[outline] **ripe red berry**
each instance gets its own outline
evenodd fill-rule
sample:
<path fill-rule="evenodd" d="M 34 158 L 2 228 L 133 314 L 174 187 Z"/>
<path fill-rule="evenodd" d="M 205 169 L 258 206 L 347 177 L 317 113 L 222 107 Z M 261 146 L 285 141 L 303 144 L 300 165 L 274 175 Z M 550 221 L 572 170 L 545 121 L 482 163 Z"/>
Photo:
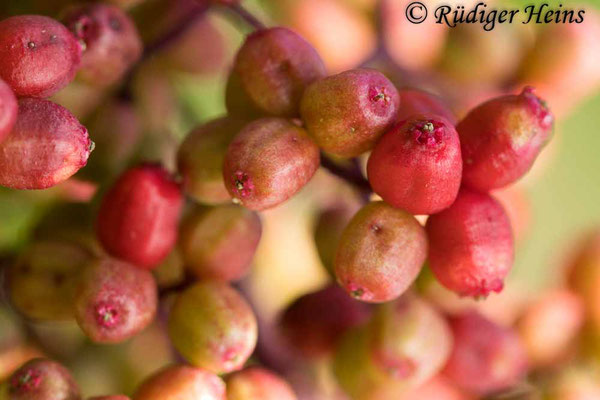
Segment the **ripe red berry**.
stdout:
<path fill-rule="evenodd" d="M 498 325 L 473 311 L 451 318 L 450 323 L 454 337 L 454 347 L 443 372 L 445 376 L 464 389 L 477 394 L 489 394 L 504 389 L 509 388 L 520 380 L 527 371 L 527 357 L 524 349 L 515 332 L 507 328 Z"/>
<path fill-rule="evenodd" d="M 165 258 L 174 247 L 177 237 L 178 221 L 183 202 L 183 198 L 180 188 L 172 179 L 167 171 L 159 165 L 144 164 L 130 169 L 123 173 L 104 197 L 97 217 L 97 232 L 99 240 L 109 254 L 144 268 L 153 268 Z"/>
<path fill-rule="evenodd" d="M 301 116 L 306 125 L 307 130 L 321 148 L 327 152 L 344 157 L 356 156 L 372 148 L 377 140 L 394 121 L 399 108 L 400 100 L 398 92 L 391 82 L 380 72 L 370 69 L 355 69 L 321 79 L 311 84 L 304 93 L 301 103 Z"/>
<path fill-rule="evenodd" d="M 0 145 L 0 185 L 16 189 L 44 189 L 62 182 L 70 177 L 86 164 L 94 145 L 90 139 L 86 128 L 66 109 L 49 101 L 41 99 L 29 98 L 20 100 L 17 121 L 11 133 Z"/>
<path fill-rule="evenodd" d="M 174 346 L 189 363 L 209 370 L 219 374 L 226 373 L 241 369 L 254 350 L 257 340 L 257 322 L 253 312 L 246 300 L 234 289 L 225 283 L 217 281 L 203 281 L 183 291 L 177 298 L 172 308 L 168 324 L 169 336 Z"/>
<path fill-rule="evenodd" d="M 164 369 L 158 372 L 143 382 L 132 397 L 133 400 L 170 400 L 191 399 L 214 400 L 225 400 L 225 384 L 218 376 L 204 369 L 180 365 L 176 365 Z"/>
<path fill-rule="evenodd" d="M 296 300 L 286 309 L 281 318 L 281 329 L 289 344 L 302 355 L 309 358 L 316 358 L 331 354 L 343 334 L 348 330 L 365 322 L 370 314 L 367 305 L 352 299 L 338 285 L 332 285 L 318 291 L 304 295 Z"/>
<path fill-rule="evenodd" d="M 18 104 L 15 96 L 12 90 L 7 83 L 0 79 L 0 142 L 11 132 L 16 122 L 17 118 Z"/>
<path fill-rule="evenodd" d="M 350 295 L 359 300 L 376 303 L 389 301 L 403 294 L 416 278 L 424 263 L 427 251 L 427 240 L 424 229 L 413 216 L 401 210 L 394 208 L 383 202 L 372 202 L 361 209 L 353 218 L 342 234 L 335 260 L 335 272 L 339 283 Z"/>
<path fill-rule="evenodd" d="M 240 371 L 236 372 L 228 376 L 226 383 L 227 391 L 227 400 L 296 400 L 297 398 L 290 385 L 284 379 L 273 373 L 263 368 L 257 367 L 251 367 Z"/>
<path fill-rule="evenodd" d="M 397 121 L 401 122 L 416 114 L 433 114 L 444 118 L 449 121 L 452 125 L 456 125 L 457 121 L 454 114 L 441 98 L 429 92 L 417 89 L 407 88 L 399 90 L 399 93 L 401 101 L 401 106 L 398 111 L 397 117 Z"/>
<path fill-rule="evenodd" d="M 78 386 L 67 369 L 58 363 L 48 359 L 37 358 L 29 361 L 15 371 L 8 380 L 8 395 L 7 400 L 80 400 L 81 398 Z"/>
<path fill-rule="evenodd" d="M 232 76 L 237 81 L 233 88 L 238 87 L 242 90 L 231 90 L 227 91 L 227 96 L 239 96 L 243 98 L 227 102 L 230 113 L 240 115 L 248 114 L 246 109 L 232 109 L 230 106 L 252 104 L 263 113 L 278 116 L 294 117 L 298 115 L 300 99 L 307 85 L 319 78 L 325 76 L 326 72 L 323 62 L 314 48 L 295 32 L 283 27 L 276 27 L 257 31 L 249 35 L 237 54 L 233 67 Z"/>
<path fill-rule="evenodd" d="M 503 208 L 497 201 L 487 194 L 479 193 L 463 188 L 452 206 L 441 212 L 430 216 L 426 225 L 426 229 L 429 241 L 429 264 L 437 279 L 447 288 L 463 296 L 471 296 L 475 297 L 486 296 L 491 292 L 500 292 L 503 287 L 503 281 L 513 265 L 514 245 L 510 222 Z"/>
<path fill-rule="evenodd" d="M 263 118 L 248 124 L 234 139 L 231 143 L 226 154 L 223 167 L 223 175 L 226 188 L 234 199 L 246 207 L 255 210 L 262 210 L 273 207 L 285 201 L 301 189 L 313 176 L 320 164 L 319 151 L 315 143 L 311 140 L 303 129 L 286 120 L 278 118 Z"/>
<path fill-rule="evenodd" d="M 133 64 L 138 61 L 142 53 L 142 41 L 131 18 L 123 11 L 119 7 L 100 3 L 77 6 L 68 11 L 64 19 L 64 23 L 82 44 L 83 50 L 79 75 L 88 82 L 97 85 L 109 85 L 121 79 Z"/>
<path fill-rule="evenodd" d="M 155 280 L 150 272 L 136 267 L 130 264 L 114 259 L 102 258 L 89 265 L 84 273 L 76 293 L 75 300 L 76 319 L 80 327 L 89 338 L 95 342 L 104 343 L 115 343 L 128 339 L 141 331 L 153 320 L 157 307 L 157 290 Z"/>
<path fill-rule="evenodd" d="M 23 15 L 8 18 L 0 21 L 0 77 L 9 84 L 17 96 L 40 97 L 49 97 L 72 81 L 79 65 L 81 54 L 81 48 L 74 36 L 59 22 L 47 17 L 35 15 Z"/>
<path fill-rule="evenodd" d="M 222 117 L 199 126 L 190 132 L 179 148 L 178 155 L 178 169 L 183 178 L 183 187 L 185 192 L 195 200 L 202 203 L 215 204 L 230 201 L 231 198 L 223 182 L 223 160 L 229 144 L 245 125 L 241 120 L 231 117 Z"/>
<path fill-rule="evenodd" d="M 460 188 L 462 173 L 462 164 L 460 144 L 457 132 L 448 120 L 431 114 L 413 115 L 386 133 L 377 144 L 368 161 L 367 169 L 369 181 L 375 193 L 381 196 L 388 204 L 405 210 L 412 214 L 433 214 L 450 206 L 454 201 Z"/>
<path fill-rule="evenodd" d="M 224 205 L 215 207 L 198 207 L 184 222 L 181 235 L 180 246 L 183 258 L 186 265 L 197 277 L 205 279 L 216 279 L 226 281 L 240 280 L 248 271 L 253 257 L 260 240 L 262 229 L 260 218 L 256 213 L 238 205 Z"/>
<path fill-rule="evenodd" d="M 514 182 L 523 176 L 530 168 L 541 150 L 550 139 L 554 118 L 544 101 L 535 95 L 532 88 L 527 87 L 518 95 L 507 95 L 490 100 L 473 109 L 457 126 L 461 144 L 464 167 L 463 172 L 463 180 L 464 184 L 478 190 L 487 191 L 505 186 Z"/>

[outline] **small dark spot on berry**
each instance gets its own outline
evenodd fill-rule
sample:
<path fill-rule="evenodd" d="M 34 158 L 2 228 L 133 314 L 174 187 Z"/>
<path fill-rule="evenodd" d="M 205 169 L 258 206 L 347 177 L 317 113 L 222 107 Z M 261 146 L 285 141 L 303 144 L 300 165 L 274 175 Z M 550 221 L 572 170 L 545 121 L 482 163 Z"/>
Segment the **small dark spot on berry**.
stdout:
<path fill-rule="evenodd" d="M 370 226 L 372 233 L 373 231 L 376 235 L 377 234 L 381 233 L 382 229 L 382 228 L 379 224 L 375 223 L 374 223 Z"/>
<path fill-rule="evenodd" d="M 35 42 L 31 41 L 27 43 L 29 44 L 27 45 L 29 49 L 35 49 L 36 47 L 36 46 Z"/>
<path fill-rule="evenodd" d="M 111 28 L 115 31 L 119 31 L 122 29 L 122 25 L 120 21 L 116 18 L 113 17 L 109 19 L 109 24 Z"/>
<path fill-rule="evenodd" d="M 53 281 L 56 286 L 59 286 L 65 281 L 66 277 L 64 274 L 60 273 L 56 273 L 53 277 Z"/>
<path fill-rule="evenodd" d="M 58 36 L 54 34 L 50 36 L 50 41 L 52 42 L 56 42 L 58 37 L 56 37 Z"/>
<path fill-rule="evenodd" d="M 360 299 L 363 295 L 364 294 L 364 290 L 362 288 L 358 288 L 356 289 L 355 289 L 350 292 L 351 296 L 355 298 L 359 298 Z"/>

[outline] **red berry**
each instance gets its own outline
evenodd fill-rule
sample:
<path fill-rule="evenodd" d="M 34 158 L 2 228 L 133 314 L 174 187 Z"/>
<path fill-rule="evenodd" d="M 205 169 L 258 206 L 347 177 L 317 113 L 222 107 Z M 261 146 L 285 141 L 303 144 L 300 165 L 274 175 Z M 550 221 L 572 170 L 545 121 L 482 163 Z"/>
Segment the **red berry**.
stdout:
<path fill-rule="evenodd" d="M 11 133 L 0 145 L 0 185 L 16 189 L 44 189 L 62 182 L 70 177 L 86 164 L 94 145 L 90 139 L 86 128 L 66 109 L 49 101 L 41 99 L 30 98 L 20 100 L 17 121 Z"/>
<path fill-rule="evenodd" d="M 454 347 L 443 372 L 451 380 L 464 389 L 479 394 L 487 394 L 511 387 L 523 377 L 527 370 L 527 359 L 525 351 L 516 333 L 509 329 L 496 324 L 477 313 L 473 311 L 451 318 L 450 322 L 454 338 Z"/>
<path fill-rule="evenodd" d="M 275 374 L 263 368 L 257 367 L 252 367 L 233 373 L 228 377 L 226 382 L 227 392 L 227 400 L 296 400 L 297 398 L 290 385 L 282 378 Z"/>
<path fill-rule="evenodd" d="M 401 122 L 416 114 L 433 114 L 444 118 L 449 121 L 452 125 L 456 125 L 457 121 L 454 114 L 441 98 L 433 94 L 423 90 L 407 88 L 399 90 L 401 105 L 399 108 L 396 121 Z"/>
<path fill-rule="evenodd" d="M 550 139 L 554 118 L 545 103 L 533 93 L 533 88 L 527 87 L 518 95 L 507 95 L 490 100 L 473 109 L 457 126 L 461 144 L 464 167 L 463 172 L 463 180 L 464 184 L 478 190 L 487 191 L 508 185 L 518 180 L 530 169 L 541 150 Z"/>
<path fill-rule="evenodd" d="M 242 91 L 232 90 L 227 91 L 228 96 L 242 97 L 242 99 L 227 102 L 228 106 L 243 105 L 243 109 L 235 109 L 229 108 L 230 113 L 245 115 L 247 111 L 244 105 L 252 104 L 262 112 L 271 115 L 292 117 L 298 115 L 300 99 L 307 85 L 326 74 L 323 62 L 312 46 L 296 33 L 286 28 L 277 27 L 257 31 L 249 35 L 237 54 L 233 68 L 232 75 L 238 82 L 232 87 L 239 87 Z"/>
<path fill-rule="evenodd" d="M 248 124 L 235 138 L 231 143 L 226 154 L 223 167 L 223 175 L 226 188 L 234 199 L 246 207 L 255 210 L 262 210 L 273 207 L 285 201 L 301 189 L 313 176 L 320 164 L 319 151 L 315 143 L 311 140 L 303 129 L 286 120 L 278 118 L 263 118 Z"/>
<path fill-rule="evenodd" d="M 463 188 L 452 206 L 437 214 L 430 216 L 426 225 L 426 229 L 429 241 L 429 264 L 437 279 L 447 288 L 454 291 L 460 295 L 477 297 L 486 296 L 491 292 L 500 292 L 503 287 L 503 281 L 513 265 L 514 246 L 512 231 L 509 220 L 503 208 L 497 201 L 487 194 L 479 193 Z"/>
<path fill-rule="evenodd" d="M 356 156 L 372 148 L 377 140 L 394 121 L 397 113 L 400 101 L 397 90 L 385 76 L 376 70 L 368 69 L 355 69 L 324 78 L 313 83 L 306 89 L 301 102 L 301 116 L 306 125 L 308 133 L 312 136 L 320 147 L 327 152 L 344 157 Z"/>
<path fill-rule="evenodd" d="M 293 302 L 285 311 L 281 319 L 281 328 L 290 345 L 306 358 L 318 357 L 331 354 L 343 334 L 351 328 L 359 325 L 366 321 L 370 314 L 366 304 L 353 300 L 338 285 L 332 285 L 318 291 L 304 295 Z"/>
<path fill-rule="evenodd" d="M 11 88 L 0 78 L 0 142 L 11 132 L 16 122 L 17 118 L 18 104 L 15 96 Z"/>
<path fill-rule="evenodd" d="M 407 120 L 399 124 L 382 137 L 369 157 L 367 168 L 369 181 L 375 193 L 381 196 L 388 204 L 405 210 L 412 214 L 433 214 L 450 206 L 454 201 L 460 188 L 462 173 L 462 164 L 460 144 L 457 132 L 448 120 L 431 114 L 413 115 Z"/>
<path fill-rule="evenodd" d="M 86 335 L 95 342 L 104 343 L 116 343 L 127 339 L 142 331 L 154 318 L 157 307 L 157 290 L 155 281 L 151 273 L 127 263 L 115 259 L 103 258 L 92 263 L 84 273 L 76 293 L 75 300 L 76 318 L 79 325 Z"/>
<path fill-rule="evenodd" d="M 81 49 L 74 36 L 59 22 L 47 17 L 35 15 L 23 15 L 10 17 L 0 22 L 0 78 L 4 79 L 12 88 L 17 96 L 48 97 L 67 85 L 74 77 L 80 62 Z"/>
<path fill-rule="evenodd" d="M 427 251 L 427 240 L 424 229 L 413 216 L 401 210 L 392 207 L 383 202 L 372 202 L 361 209 L 353 218 L 342 234 L 335 260 L 335 271 L 339 283 L 350 295 L 360 300 L 370 302 L 385 302 L 396 298 L 406 291 L 416 278 L 424 263 Z"/>
<path fill-rule="evenodd" d="M 87 81 L 95 85 L 109 85 L 121 79 L 133 64 L 138 61 L 142 53 L 142 41 L 133 22 L 129 16 L 117 6 L 98 3 L 80 6 L 69 10 L 64 19 L 65 24 L 82 44 L 84 49 L 81 58 L 80 76 Z"/>
<path fill-rule="evenodd" d="M 124 395 L 109 395 L 107 396 L 98 396 L 87 399 L 89 400 L 130 400 L 130 398 Z"/>
<path fill-rule="evenodd" d="M 225 384 L 218 376 L 204 369 L 178 365 L 166 368 L 158 372 L 143 382 L 132 397 L 133 400 L 180 400 L 184 399 L 221 400 L 226 400 L 225 395 Z"/>
<path fill-rule="evenodd" d="M 78 387 L 68 370 L 60 364 L 49 359 L 37 358 L 29 361 L 22 366 L 13 373 L 8 380 L 8 395 L 6 398 L 12 400 L 80 400 L 81 398 Z"/>
<path fill-rule="evenodd" d="M 99 240 L 109 254 L 144 268 L 153 268 L 169 254 L 176 242 L 179 216 L 183 203 L 183 197 L 179 186 L 174 182 L 165 169 L 157 165 L 144 164 L 130 169 L 122 174 L 103 199 L 97 218 L 97 232 Z"/>

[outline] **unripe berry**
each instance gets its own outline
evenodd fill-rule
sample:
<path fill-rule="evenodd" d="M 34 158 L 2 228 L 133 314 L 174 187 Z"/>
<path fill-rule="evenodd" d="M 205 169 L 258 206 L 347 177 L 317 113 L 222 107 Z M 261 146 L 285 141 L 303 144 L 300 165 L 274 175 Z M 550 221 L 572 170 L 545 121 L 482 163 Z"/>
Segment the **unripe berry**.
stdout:
<path fill-rule="evenodd" d="M 228 105 L 253 103 L 262 113 L 278 116 L 294 117 L 298 115 L 300 99 L 307 85 L 326 74 L 323 62 L 312 46 L 297 34 L 286 28 L 277 27 L 268 29 L 263 29 L 250 34 L 238 52 L 234 64 L 232 74 L 237 77 L 242 92 L 228 91 L 228 95 L 247 97 L 247 101 L 227 101 Z M 241 111 L 243 116 L 247 110 L 229 109 L 230 113 L 235 114 Z"/>
<path fill-rule="evenodd" d="M 17 121 L 11 133 L 0 145 L 0 185 L 16 189 L 45 189 L 62 182 L 70 177 L 86 164 L 94 145 L 90 139 L 86 128 L 66 109 L 49 101 L 41 99 L 30 98 L 20 100 Z"/>
<path fill-rule="evenodd" d="M 327 152 L 344 157 L 356 156 L 372 148 L 377 140 L 394 121 L 399 108 L 400 100 L 398 92 L 391 82 L 380 72 L 370 69 L 357 69 L 344 72 L 318 80 L 309 86 L 304 93 L 301 103 L 301 116 L 306 125 L 307 130 L 321 148 Z"/>
<path fill-rule="evenodd" d="M 456 117 L 445 102 L 439 97 L 429 92 L 417 89 L 408 88 L 399 90 L 401 105 L 399 108 L 396 121 L 401 122 L 416 114 L 433 114 L 446 119 L 454 126 L 457 122 Z"/>
<path fill-rule="evenodd" d="M 226 400 L 225 395 L 225 384 L 218 376 L 204 369 L 185 366 L 171 366 L 160 371 L 155 374 L 142 383 L 133 396 L 132 400 L 180 400 L 184 399 L 213 400 Z"/>
<path fill-rule="evenodd" d="M 241 371 L 235 372 L 228 377 L 226 382 L 227 392 L 227 400 L 296 400 L 297 398 L 291 387 L 287 382 L 277 375 L 263 368 L 257 367 L 251 367 Z"/>
<path fill-rule="evenodd" d="M 541 150 L 550 139 L 554 118 L 545 103 L 535 95 L 532 88 L 527 87 L 518 95 L 507 95 L 490 100 L 473 109 L 457 126 L 461 143 L 463 162 L 463 183 L 479 191 L 487 191 L 508 185 L 518 180 L 529 170 Z"/>
<path fill-rule="evenodd" d="M 464 389 L 480 395 L 488 394 L 511 387 L 523 377 L 527 370 L 527 356 L 518 336 L 511 330 L 495 324 L 473 311 L 451 318 L 450 322 L 454 338 L 454 347 L 451 355 L 444 369 L 444 375 Z"/>
<path fill-rule="evenodd" d="M 74 36 L 59 22 L 47 17 L 35 15 L 24 15 L 11 17 L 0 21 L 0 77 L 9 84 L 18 97 L 49 97 L 72 81 L 80 63 L 81 49 Z"/>
<path fill-rule="evenodd" d="M 281 318 L 281 329 L 289 344 L 301 355 L 308 358 L 316 358 L 331 354 L 343 334 L 351 328 L 366 322 L 370 314 L 367 305 L 352 299 L 338 285 L 332 285 L 318 291 L 304 295 L 297 299 L 286 309 Z"/>
<path fill-rule="evenodd" d="M 153 268 L 165 258 L 174 247 L 177 237 L 177 227 L 179 216 L 183 203 L 183 197 L 179 186 L 174 182 L 165 169 L 158 165 L 144 164 L 130 169 L 123 173 L 104 197 L 97 217 L 97 232 L 99 240 L 109 254 L 144 268 Z"/>
<path fill-rule="evenodd" d="M 17 118 L 18 104 L 15 96 L 9 85 L 0 78 L 0 142 L 11 132 L 16 122 Z"/>
<path fill-rule="evenodd" d="M 319 151 L 315 143 L 311 140 L 303 129 L 286 120 L 278 118 L 263 118 L 248 124 L 234 139 L 229 146 L 225 158 L 223 168 L 223 175 L 226 188 L 234 199 L 246 207 L 255 210 L 262 210 L 276 206 L 285 201 L 299 191 L 313 176 L 320 164 Z"/>
<path fill-rule="evenodd" d="M 79 325 L 86 335 L 95 342 L 104 343 L 116 343 L 127 339 L 142 331 L 154 318 L 157 307 L 157 290 L 155 281 L 151 273 L 127 263 L 114 259 L 104 258 L 95 261 L 87 267 L 77 290 L 75 300 L 76 318 Z"/>
<path fill-rule="evenodd" d="M 462 175 L 462 164 L 460 144 L 457 132 L 448 120 L 431 114 L 413 115 L 407 120 L 399 124 L 382 137 L 369 157 L 367 168 L 369 181 L 375 193 L 379 195 L 389 204 L 407 211 L 412 214 L 433 214 L 450 206 L 456 198 L 460 187 Z"/>
<path fill-rule="evenodd" d="M 100 3 L 79 6 L 68 11 L 64 19 L 65 24 L 82 44 L 83 49 L 79 74 L 85 81 L 95 85 L 109 85 L 120 80 L 133 64 L 138 61 L 142 53 L 142 41 L 131 18 L 123 11 L 119 7 Z"/>
<path fill-rule="evenodd" d="M 80 400 L 81 398 L 78 388 L 69 371 L 60 364 L 49 359 L 37 358 L 29 361 L 14 372 L 10 377 L 8 381 L 8 395 L 7 400 Z"/>
<path fill-rule="evenodd" d="M 361 209 L 353 218 L 342 234 L 335 260 L 335 272 L 339 283 L 350 295 L 359 300 L 376 303 L 389 301 L 403 294 L 416 278 L 424 263 L 427 251 L 427 240 L 424 229 L 413 216 L 401 210 L 392 207 L 383 202 L 372 202 Z"/>
<path fill-rule="evenodd" d="M 199 278 L 228 281 L 239 280 L 247 273 L 253 257 L 260 240 L 262 229 L 260 218 L 256 213 L 238 205 L 225 205 L 214 207 L 198 207 L 185 221 L 182 231 L 180 245 L 186 266 Z"/>
<path fill-rule="evenodd" d="M 347 335 L 338 348 L 334 362 L 334 372 L 340 384 L 353 399 L 362 400 L 380 400 L 401 398 L 401 395 L 433 378 L 443 367 L 450 354 L 452 345 L 452 335 L 444 318 L 429 304 L 413 296 L 407 295 L 396 301 L 381 306 L 367 326 Z"/>
<path fill-rule="evenodd" d="M 91 258 L 91 253 L 84 248 L 73 243 L 62 241 L 47 241 L 34 243 L 23 251 L 15 263 L 8 271 L 8 285 L 11 302 L 20 312 L 33 319 L 59 320 L 72 318 L 74 314 L 73 303 L 76 289 L 81 273 Z"/>
<path fill-rule="evenodd" d="M 178 296 L 171 311 L 168 324 L 169 336 L 173 344 L 185 359 L 193 365 L 204 368 L 219 374 L 225 373 L 241 369 L 255 348 L 257 337 L 257 322 L 253 312 L 246 300 L 234 289 L 225 283 L 216 281 L 206 281 L 197 284 L 187 289 Z"/>
<path fill-rule="evenodd" d="M 215 204 L 226 202 L 231 199 L 223 181 L 223 161 L 229 144 L 245 125 L 241 120 L 231 117 L 223 117 L 204 124 L 194 129 L 180 145 L 178 153 L 178 169 L 183 178 L 183 187 L 185 192 L 195 200 L 202 203 Z"/>
<path fill-rule="evenodd" d="M 514 253 L 514 243 L 510 222 L 502 206 L 493 198 L 487 194 L 479 193 L 463 188 L 452 206 L 441 212 L 433 215 L 427 220 L 426 229 L 429 241 L 429 262 L 431 269 L 442 285 L 462 296 L 485 297 L 491 292 L 500 292 L 504 286 L 503 282 L 513 265 Z"/>

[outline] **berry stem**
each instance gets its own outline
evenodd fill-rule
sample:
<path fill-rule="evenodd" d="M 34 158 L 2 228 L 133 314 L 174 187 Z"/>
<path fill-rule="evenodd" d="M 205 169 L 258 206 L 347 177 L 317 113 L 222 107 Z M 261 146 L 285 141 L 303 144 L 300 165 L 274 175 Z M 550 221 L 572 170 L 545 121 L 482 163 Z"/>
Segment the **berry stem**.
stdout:
<path fill-rule="evenodd" d="M 370 195 L 372 190 L 368 181 L 362 174 L 358 160 L 359 159 L 354 158 L 351 160 L 352 164 L 348 168 L 337 163 L 323 153 L 321 153 L 321 166 L 326 169 L 331 173 L 336 176 L 355 186 L 358 190 L 366 196 Z"/>
<path fill-rule="evenodd" d="M 236 14 L 245 22 L 256 30 L 266 29 L 266 25 L 261 22 L 255 15 L 250 12 L 240 4 L 237 2 L 233 2 L 227 7 L 231 10 Z"/>

